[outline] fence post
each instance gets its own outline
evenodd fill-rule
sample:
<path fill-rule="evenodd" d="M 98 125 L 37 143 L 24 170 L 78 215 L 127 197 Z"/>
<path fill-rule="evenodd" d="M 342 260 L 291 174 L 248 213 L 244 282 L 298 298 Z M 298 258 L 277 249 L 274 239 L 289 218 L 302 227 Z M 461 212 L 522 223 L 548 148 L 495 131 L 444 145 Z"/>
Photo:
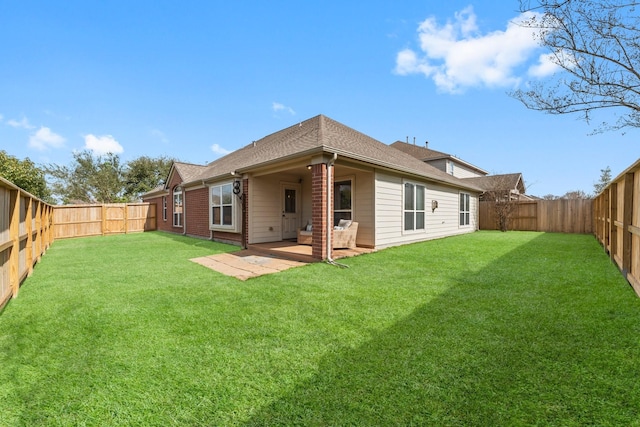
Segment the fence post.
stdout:
<path fill-rule="evenodd" d="M 19 260 L 19 252 L 20 244 L 19 233 L 20 211 L 20 191 L 12 189 L 10 191 L 9 214 L 10 218 L 9 233 L 9 238 L 12 243 L 9 256 L 9 263 L 10 267 L 9 276 L 9 282 L 12 296 L 16 297 L 18 293 L 20 281 Z"/>
<path fill-rule="evenodd" d="M 605 246 L 605 249 L 608 249 L 611 260 L 615 263 L 615 258 L 618 248 L 618 235 L 616 222 L 618 218 L 618 211 L 617 207 L 618 203 L 618 194 L 617 183 L 612 183 L 606 191 L 609 199 L 605 199 L 607 203 L 605 217 L 604 232 L 608 246 Z"/>
<path fill-rule="evenodd" d="M 25 226 L 27 235 L 26 244 L 26 261 L 27 275 L 30 276 L 33 271 L 34 258 L 33 243 L 33 232 L 36 225 L 33 220 L 33 200 L 31 197 L 27 197 L 26 200 L 27 205 L 25 211 Z"/>
<path fill-rule="evenodd" d="M 129 209 L 129 204 L 126 204 L 125 202 L 124 209 L 124 230 L 125 234 L 128 234 L 128 217 L 129 217 L 128 213 Z"/>
<path fill-rule="evenodd" d="M 626 277 L 628 272 L 630 272 L 631 264 L 631 238 L 632 236 L 629 228 L 632 223 L 633 205 L 634 173 L 626 173 L 624 179 L 624 193 L 623 230 L 623 243 L 622 266 L 623 273 Z"/>
<path fill-rule="evenodd" d="M 106 233 L 106 206 L 107 205 L 103 204 L 101 206 L 101 234 L 103 237 Z"/>

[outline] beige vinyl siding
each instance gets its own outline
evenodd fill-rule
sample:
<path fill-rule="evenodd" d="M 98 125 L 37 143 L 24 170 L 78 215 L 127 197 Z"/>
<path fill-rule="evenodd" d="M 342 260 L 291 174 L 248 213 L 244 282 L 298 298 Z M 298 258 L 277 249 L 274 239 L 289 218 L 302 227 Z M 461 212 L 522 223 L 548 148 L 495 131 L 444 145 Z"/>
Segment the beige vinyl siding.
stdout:
<path fill-rule="evenodd" d="M 435 160 L 429 160 L 427 163 L 446 173 L 450 174 L 450 167 L 448 170 L 447 166 L 448 162 L 454 162 L 453 176 L 460 178 L 471 178 L 485 176 L 485 175 L 480 173 L 476 170 L 470 168 L 462 164 L 450 159 L 439 159 Z"/>
<path fill-rule="evenodd" d="M 459 189 L 429 182 L 422 182 L 421 184 L 426 186 L 426 230 L 422 232 L 404 232 L 402 223 L 403 213 L 403 188 L 404 182 L 402 177 L 376 172 L 375 193 L 376 228 L 375 233 L 376 247 L 380 248 L 472 232 L 477 229 L 477 194 L 470 193 L 471 225 L 463 227 L 459 226 Z M 431 207 L 432 200 L 438 200 L 438 207 L 433 213 Z M 418 184 L 421 181 L 409 180 Z"/>
<path fill-rule="evenodd" d="M 477 227 L 478 195 L 471 192 L 450 187 L 434 184 L 427 185 L 427 231 L 430 238 L 439 238 L 458 234 L 462 234 L 475 231 Z M 459 226 L 459 195 L 461 191 L 470 195 L 470 224 L 467 226 Z M 438 200 L 438 207 L 433 213 L 431 210 L 431 200 Z"/>
<path fill-rule="evenodd" d="M 282 218 L 281 199 L 280 195 L 281 189 L 281 183 L 287 181 L 283 175 L 268 175 L 249 179 L 249 213 L 250 217 L 249 222 L 249 244 L 277 241 L 281 239 Z"/>
<path fill-rule="evenodd" d="M 374 206 L 374 174 L 370 172 L 362 171 L 354 174 L 354 195 L 355 199 L 353 200 L 354 220 L 358 222 L 357 245 L 369 247 L 374 247 L 375 243 L 374 232 L 375 227 Z"/>
<path fill-rule="evenodd" d="M 375 237 L 376 247 L 380 248 L 397 244 L 397 239 L 401 232 L 402 226 L 402 181 L 400 177 L 387 175 L 376 171 L 375 178 Z"/>
<path fill-rule="evenodd" d="M 474 170 L 456 162 L 454 168 L 454 176 L 458 178 L 473 178 L 477 177 L 486 176 L 485 175 L 478 172 L 479 171 Z"/>

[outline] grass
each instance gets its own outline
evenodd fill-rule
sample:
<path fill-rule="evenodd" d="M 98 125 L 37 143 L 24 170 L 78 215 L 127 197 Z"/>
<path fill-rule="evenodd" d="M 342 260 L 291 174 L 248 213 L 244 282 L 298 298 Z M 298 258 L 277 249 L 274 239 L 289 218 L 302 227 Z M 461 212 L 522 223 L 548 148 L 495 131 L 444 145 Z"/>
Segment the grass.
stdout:
<path fill-rule="evenodd" d="M 0 315 L 0 425 L 103 425 L 457 425 L 640 425 L 640 383 L 636 380 L 640 361 L 640 301 L 591 236 L 518 232 L 481 232 L 395 248 L 344 260 L 350 269 L 314 264 L 240 282 L 191 262 L 187 259 L 236 249 L 221 244 L 156 233 L 56 241 L 20 291 Z"/>

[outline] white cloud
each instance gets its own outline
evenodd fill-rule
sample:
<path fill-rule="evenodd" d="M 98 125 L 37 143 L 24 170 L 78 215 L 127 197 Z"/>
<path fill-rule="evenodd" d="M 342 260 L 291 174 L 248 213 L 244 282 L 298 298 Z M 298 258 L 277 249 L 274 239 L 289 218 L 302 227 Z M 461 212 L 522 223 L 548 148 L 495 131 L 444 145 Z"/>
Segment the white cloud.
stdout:
<path fill-rule="evenodd" d="M 418 26 L 420 52 L 405 48 L 397 54 L 395 72 L 400 75 L 421 74 L 432 79 L 440 90 L 452 93 L 461 92 L 470 87 L 503 87 L 514 86 L 520 82 L 520 78 L 516 73 L 519 67 L 525 66 L 540 47 L 533 36 L 534 30 L 519 24 L 533 15 L 529 13 L 520 15 L 508 23 L 505 31 L 496 31 L 480 35 L 477 23 L 477 19 L 472 7 L 468 7 L 455 14 L 454 20 L 440 26 L 434 17 L 429 17 Z M 546 61 L 534 66 L 530 71 L 539 73 L 551 71 Z M 540 60 L 548 59 L 540 56 Z"/>
<path fill-rule="evenodd" d="M 225 155 L 230 153 L 231 151 L 228 150 L 222 147 L 218 144 L 214 144 L 210 147 L 212 151 L 213 152 L 219 155 Z"/>
<path fill-rule="evenodd" d="M 63 146 L 66 139 L 50 130 L 52 129 L 46 127 L 42 127 L 29 137 L 29 146 L 40 151 L 44 151 L 51 148 L 59 148 Z"/>
<path fill-rule="evenodd" d="M 83 148 L 93 151 L 97 155 L 104 155 L 109 153 L 114 154 L 121 154 L 124 150 L 120 143 L 114 139 L 114 137 L 110 135 L 96 136 L 92 134 L 84 135 L 85 143 L 85 147 Z"/>
<path fill-rule="evenodd" d="M 16 119 L 11 119 L 7 121 L 7 125 L 16 128 L 29 129 L 27 130 L 33 129 L 36 127 L 32 125 L 31 125 L 26 117 L 23 117 L 20 121 L 14 120 Z"/>
<path fill-rule="evenodd" d="M 290 107 L 289 107 L 277 102 L 273 102 L 272 105 L 272 109 L 274 112 L 285 111 L 291 114 L 291 115 L 295 115 L 296 114 L 294 110 Z"/>
<path fill-rule="evenodd" d="M 535 64 L 529 68 L 528 73 L 531 77 L 542 78 L 553 74 L 562 68 L 553 61 L 554 55 L 550 53 L 548 54 L 543 54 L 539 56 L 537 65 Z"/>

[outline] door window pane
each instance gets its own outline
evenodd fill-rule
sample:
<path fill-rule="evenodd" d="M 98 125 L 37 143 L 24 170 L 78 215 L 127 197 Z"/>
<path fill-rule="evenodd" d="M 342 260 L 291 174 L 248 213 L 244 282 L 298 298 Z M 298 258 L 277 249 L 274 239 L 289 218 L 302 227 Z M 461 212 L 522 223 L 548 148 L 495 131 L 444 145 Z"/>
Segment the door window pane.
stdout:
<path fill-rule="evenodd" d="M 285 189 L 285 193 L 284 208 L 285 213 L 296 213 L 296 190 L 294 189 Z"/>

